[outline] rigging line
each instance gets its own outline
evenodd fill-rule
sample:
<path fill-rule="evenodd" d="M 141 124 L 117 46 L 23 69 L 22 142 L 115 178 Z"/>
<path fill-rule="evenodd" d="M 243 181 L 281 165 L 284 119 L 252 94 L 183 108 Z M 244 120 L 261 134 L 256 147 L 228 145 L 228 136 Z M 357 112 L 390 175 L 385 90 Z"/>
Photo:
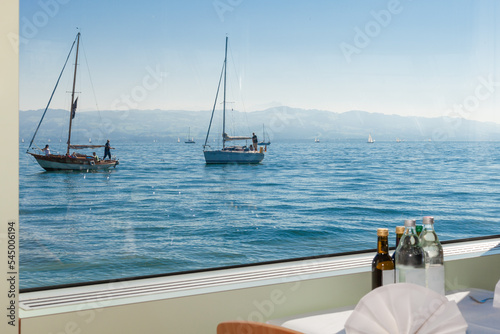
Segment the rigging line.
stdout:
<path fill-rule="evenodd" d="M 68 61 L 71 54 L 74 46 L 78 37 L 78 34 L 74 41 L 69 52 L 63 67 L 52 93 L 45 109 L 42 115 L 42 117 L 30 142 L 30 144 L 26 152 L 28 152 L 32 145 L 36 135 L 42 122 L 45 115 L 49 107 L 54 94 L 56 90 L 60 80 Z"/>
<path fill-rule="evenodd" d="M 245 105 L 242 95 L 241 85 L 239 73 L 236 67 L 236 63 L 234 60 L 233 51 L 232 53 L 231 45 L 229 45 L 231 59 L 232 61 L 233 70 L 237 79 L 238 89 L 239 94 L 239 99 L 241 103 L 242 107 L 242 111 L 244 114 L 245 119 L 247 127 L 247 130 L 250 131 L 249 123 Z M 234 112 L 233 114 L 233 119 L 234 117 Z"/>
<path fill-rule="evenodd" d="M 99 108 L 97 102 L 94 85 L 93 86 L 93 81 L 91 75 L 90 68 L 88 64 L 88 60 L 87 60 L 85 48 L 83 44 L 83 39 L 81 39 L 82 48 L 86 65 L 87 65 L 87 69 L 92 90 L 94 97 L 96 107 L 98 112 L 99 112 Z M 99 116 L 100 118 L 100 113 Z"/>
<path fill-rule="evenodd" d="M 98 113 L 99 121 L 100 126 L 99 127 L 100 132 L 104 135 L 106 135 L 106 133 L 104 130 L 103 126 L 102 115 L 100 114 L 100 110 L 98 104 L 94 86 L 91 74 L 90 69 L 86 55 L 85 47 L 84 46 L 82 42 L 82 48 L 85 61 L 91 86 L 97 112 Z"/>
<path fill-rule="evenodd" d="M 207 133 L 205 142 L 204 147 L 204 149 L 206 145 L 207 147 L 207 143 L 214 114 L 215 108 L 216 108 L 217 100 L 219 93 L 221 83 L 225 67 L 226 65 L 224 61 L 222 68 L 220 77 L 219 81 L 216 95 L 212 112 L 208 130 Z"/>

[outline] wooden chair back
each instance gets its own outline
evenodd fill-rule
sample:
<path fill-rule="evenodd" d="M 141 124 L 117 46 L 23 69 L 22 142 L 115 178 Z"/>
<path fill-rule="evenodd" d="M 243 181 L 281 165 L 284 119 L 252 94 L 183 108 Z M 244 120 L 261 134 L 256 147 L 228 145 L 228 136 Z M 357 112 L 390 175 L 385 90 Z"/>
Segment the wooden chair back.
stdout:
<path fill-rule="evenodd" d="M 247 321 L 228 321 L 219 323 L 217 327 L 217 334 L 303 334 L 303 333 L 283 327 L 273 325 L 264 323 Z"/>

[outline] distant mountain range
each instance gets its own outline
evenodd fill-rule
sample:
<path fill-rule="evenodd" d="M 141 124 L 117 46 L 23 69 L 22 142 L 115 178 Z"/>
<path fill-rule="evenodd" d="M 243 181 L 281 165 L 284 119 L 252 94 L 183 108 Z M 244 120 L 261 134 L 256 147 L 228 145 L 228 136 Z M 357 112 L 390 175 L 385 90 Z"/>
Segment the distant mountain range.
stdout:
<path fill-rule="evenodd" d="M 318 110 L 306 110 L 282 106 L 248 113 L 233 111 L 227 118 L 228 129 L 232 121 L 240 119 L 246 124 L 239 135 L 246 135 L 253 130 L 261 139 L 264 125 L 266 132 L 272 141 L 286 141 L 318 138 L 323 141 L 348 139 L 367 140 L 369 133 L 377 141 L 394 141 L 398 138 L 402 140 L 411 141 L 429 140 L 438 141 L 500 141 L 500 124 L 442 117 L 437 118 L 407 117 L 360 111 L 349 111 L 341 113 Z M 130 110 L 128 111 L 99 111 L 79 112 L 74 120 L 73 138 L 91 138 L 94 143 L 102 142 L 109 138 L 113 141 L 147 141 L 158 140 L 167 141 L 187 138 L 189 128 L 192 137 L 201 144 L 205 138 L 211 111 L 149 110 Z M 49 139 L 66 141 L 68 122 L 68 110 L 49 110 L 37 136 L 42 142 Z M 44 110 L 20 111 L 20 137 L 26 141 L 30 140 Z M 212 130 L 220 129 L 220 124 L 214 122 Z"/>

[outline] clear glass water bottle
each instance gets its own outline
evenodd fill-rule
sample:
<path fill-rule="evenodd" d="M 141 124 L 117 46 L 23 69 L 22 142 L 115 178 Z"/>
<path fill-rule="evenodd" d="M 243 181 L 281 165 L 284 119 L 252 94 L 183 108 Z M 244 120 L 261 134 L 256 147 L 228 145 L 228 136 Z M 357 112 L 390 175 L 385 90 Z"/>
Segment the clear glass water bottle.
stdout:
<path fill-rule="evenodd" d="M 423 230 L 419 237 L 421 246 L 425 253 L 426 283 L 427 287 L 443 295 L 445 294 L 445 279 L 444 260 L 443 249 L 435 232 L 434 227 L 434 218 L 428 216 L 423 218 Z"/>
<path fill-rule="evenodd" d="M 378 228 L 377 231 L 378 240 L 377 245 L 377 253 L 374 258 L 372 262 L 372 289 L 385 285 L 394 283 L 394 262 L 389 254 L 388 237 L 389 232 L 387 228 Z"/>
<path fill-rule="evenodd" d="M 403 282 L 417 284 L 422 286 L 426 286 L 425 263 L 425 255 L 424 251 L 420 245 L 420 241 L 415 229 L 416 223 L 415 219 L 407 219 L 404 224 L 405 230 L 398 247 L 396 250 L 396 274 L 395 272 L 396 282 Z"/>

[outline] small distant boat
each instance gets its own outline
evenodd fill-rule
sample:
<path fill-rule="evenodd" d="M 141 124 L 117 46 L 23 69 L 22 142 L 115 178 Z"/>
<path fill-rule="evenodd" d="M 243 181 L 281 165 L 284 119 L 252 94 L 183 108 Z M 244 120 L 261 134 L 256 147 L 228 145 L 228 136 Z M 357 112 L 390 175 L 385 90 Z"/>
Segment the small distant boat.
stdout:
<path fill-rule="evenodd" d="M 265 146 L 272 144 L 271 143 L 268 135 L 267 137 L 267 141 L 266 138 L 266 134 L 265 130 L 264 125 L 263 123 L 263 137 L 262 141 L 258 143 L 258 145 Z"/>
<path fill-rule="evenodd" d="M 187 140 L 186 138 L 185 143 L 188 144 L 193 144 L 195 143 L 194 138 L 190 136 L 190 128 L 189 128 Z"/>
<path fill-rule="evenodd" d="M 396 142 L 400 143 L 398 142 L 401 142 L 401 140 L 402 139 L 398 138 L 397 137 Z"/>
<path fill-rule="evenodd" d="M 180 139 L 179 136 L 177 142 L 180 143 Z"/>
<path fill-rule="evenodd" d="M 256 164 L 261 162 L 265 158 L 262 146 L 259 151 L 252 150 L 251 148 L 244 146 L 226 146 L 226 142 L 230 141 L 247 140 L 253 141 L 252 136 L 229 136 L 226 132 L 225 124 L 226 110 L 226 85 L 227 63 L 227 54 L 228 38 L 226 35 L 225 52 L 223 67 L 218 87 L 211 118 L 208 129 L 205 142 L 203 146 L 206 164 L 229 164 L 233 163 L 242 164 Z M 220 87 L 223 79 L 223 112 L 222 143 L 222 149 L 211 150 L 207 144 L 211 127 Z"/>
<path fill-rule="evenodd" d="M 319 143 L 321 141 L 317 138 L 315 138 L 315 143 Z"/>
<path fill-rule="evenodd" d="M 74 150 L 105 147 L 102 145 L 75 145 L 71 144 L 72 121 L 76 114 L 78 96 L 75 100 L 75 90 L 80 36 L 80 32 L 78 32 L 67 58 L 64 66 L 63 71 L 76 42 L 76 52 L 71 101 L 71 106 L 69 114 L 69 125 L 66 155 L 44 153 L 40 154 L 29 151 L 35 139 L 37 132 L 50 105 L 50 100 L 46 107 L 41 119 L 28 148 L 27 153 L 34 157 L 41 167 L 48 171 L 59 170 L 97 170 L 108 169 L 111 167 L 115 167 L 119 164 L 118 160 L 111 159 L 107 160 L 102 160 L 95 157 L 82 154 L 74 154 L 70 155 L 70 149 Z M 59 79 L 54 89 L 55 93 Z"/>
<path fill-rule="evenodd" d="M 371 135 L 372 134 L 369 134 L 368 141 L 366 142 L 370 143 L 374 143 L 375 141 L 375 139 L 374 141 Z"/>

